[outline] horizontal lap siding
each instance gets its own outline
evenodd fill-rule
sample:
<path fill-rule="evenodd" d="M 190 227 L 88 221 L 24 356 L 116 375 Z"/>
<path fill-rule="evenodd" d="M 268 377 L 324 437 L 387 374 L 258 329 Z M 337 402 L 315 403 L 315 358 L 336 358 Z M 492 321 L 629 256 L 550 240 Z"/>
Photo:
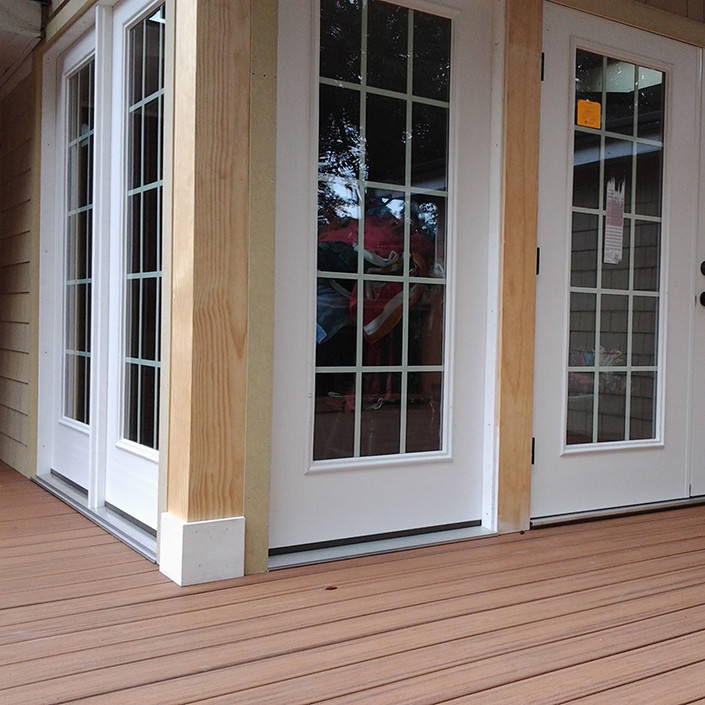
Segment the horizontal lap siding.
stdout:
<path fill-rule="evenodd" d="M 34 86 L 32 77 L 28 76 L 0 100 L 0 126 L 2 138 L 0 142 L 0 459 L 24 473 L 30 472 L 28 447 L 30 436 L 29 408 L 30 356 L 32 217 L 34 112 L 33 108 Z"/>

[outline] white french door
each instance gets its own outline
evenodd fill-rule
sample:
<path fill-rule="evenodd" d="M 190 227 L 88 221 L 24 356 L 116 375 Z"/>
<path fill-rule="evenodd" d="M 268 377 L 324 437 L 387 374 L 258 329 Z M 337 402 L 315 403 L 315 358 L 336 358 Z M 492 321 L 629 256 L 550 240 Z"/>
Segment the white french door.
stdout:
<path fill-rule="evenodd" d="M 45 61 L 43 184 L 40 338 L 40 402 L 39 475 L 70 483 L 91 511 L 107 507 L 153 530 L 157 524 L 158 442 L 161 313 L 163 146 L 165 71 L 165 9 L 163 4 L 127 1 L 112 8 L 97 6 L 92 29 L 56 58 L 50 54 Z"/>
<path fill-rule="evenodd" d="M 496 240 L 490 236 L 494 192 L 490 191 L 492 158 L 492 35 L 494 3 L 449 0 L 431 5 L 377 0 L 298 0 L 280 4 L 274 423 L 273 429 L 270 546 L 277 551 L 491 522 L 491 469 L 494 363 Z"/>
<path fill-rule="evenodd" d="M 702 351 L 693 346 L 704 313 L 696 305 L 696 276 L 705 279 L 696 266 L 700 127 L 700 51 L 696 48 L 550 3 L 545 4 L 539 228 L 540 266 L 537 283 L 537 325 L 534 423 L 535 453 L 532 486 L 532 514 L 535 518 L 687 498 L 691 493 L 691 457 L 694 364 L 702 365 Z"/>

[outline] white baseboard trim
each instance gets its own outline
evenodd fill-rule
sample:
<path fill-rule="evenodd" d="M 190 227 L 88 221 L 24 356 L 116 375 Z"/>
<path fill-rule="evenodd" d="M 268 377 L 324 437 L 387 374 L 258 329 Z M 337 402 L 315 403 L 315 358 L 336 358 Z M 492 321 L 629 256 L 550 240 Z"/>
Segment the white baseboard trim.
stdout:
<path fill-rule="evenodd" d="M 181 586 L 241 577 L 244 575 L 244 557 L 245 517 L 232 517 L 205 521 L 187 522 L 169 513 L 161 514 L 159 537 L 159 562 L 161 572 Z"/>

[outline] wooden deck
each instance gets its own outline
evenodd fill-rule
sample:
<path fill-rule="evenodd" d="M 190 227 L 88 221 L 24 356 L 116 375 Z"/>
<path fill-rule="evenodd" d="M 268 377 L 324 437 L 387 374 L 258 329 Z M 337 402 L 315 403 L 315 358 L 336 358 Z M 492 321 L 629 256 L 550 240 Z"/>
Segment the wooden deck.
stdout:
<path fill-rule="evenodd" d="M 596 705 L 705 703 L 705 506 L 546 529 L 280 572 L 191 588 L 179 588 L 161 575 L 157 568 L 27 480 L 0 466 L 0 704 L 43 705 L 50 703 L 141 705 L 197 703 L 201 705 L 352 703 L 375 705 L 470 703 L 513 705 L 560 703 Z"/>

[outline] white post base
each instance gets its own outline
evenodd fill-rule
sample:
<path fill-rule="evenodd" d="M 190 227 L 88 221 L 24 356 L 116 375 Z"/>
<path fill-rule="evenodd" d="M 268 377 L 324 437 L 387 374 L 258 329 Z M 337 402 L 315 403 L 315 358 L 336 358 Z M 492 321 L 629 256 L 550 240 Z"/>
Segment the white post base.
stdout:
<path fill-rule="evenodd" d="M 186 522 L 168 513 L 162 513 L 161 517 L 159 537 L 159 562 L 161 572 L 181 586 L 241 577 L 244 575 L 244 541 L 245 517 L 237 517 L 195 522 Z"/>

